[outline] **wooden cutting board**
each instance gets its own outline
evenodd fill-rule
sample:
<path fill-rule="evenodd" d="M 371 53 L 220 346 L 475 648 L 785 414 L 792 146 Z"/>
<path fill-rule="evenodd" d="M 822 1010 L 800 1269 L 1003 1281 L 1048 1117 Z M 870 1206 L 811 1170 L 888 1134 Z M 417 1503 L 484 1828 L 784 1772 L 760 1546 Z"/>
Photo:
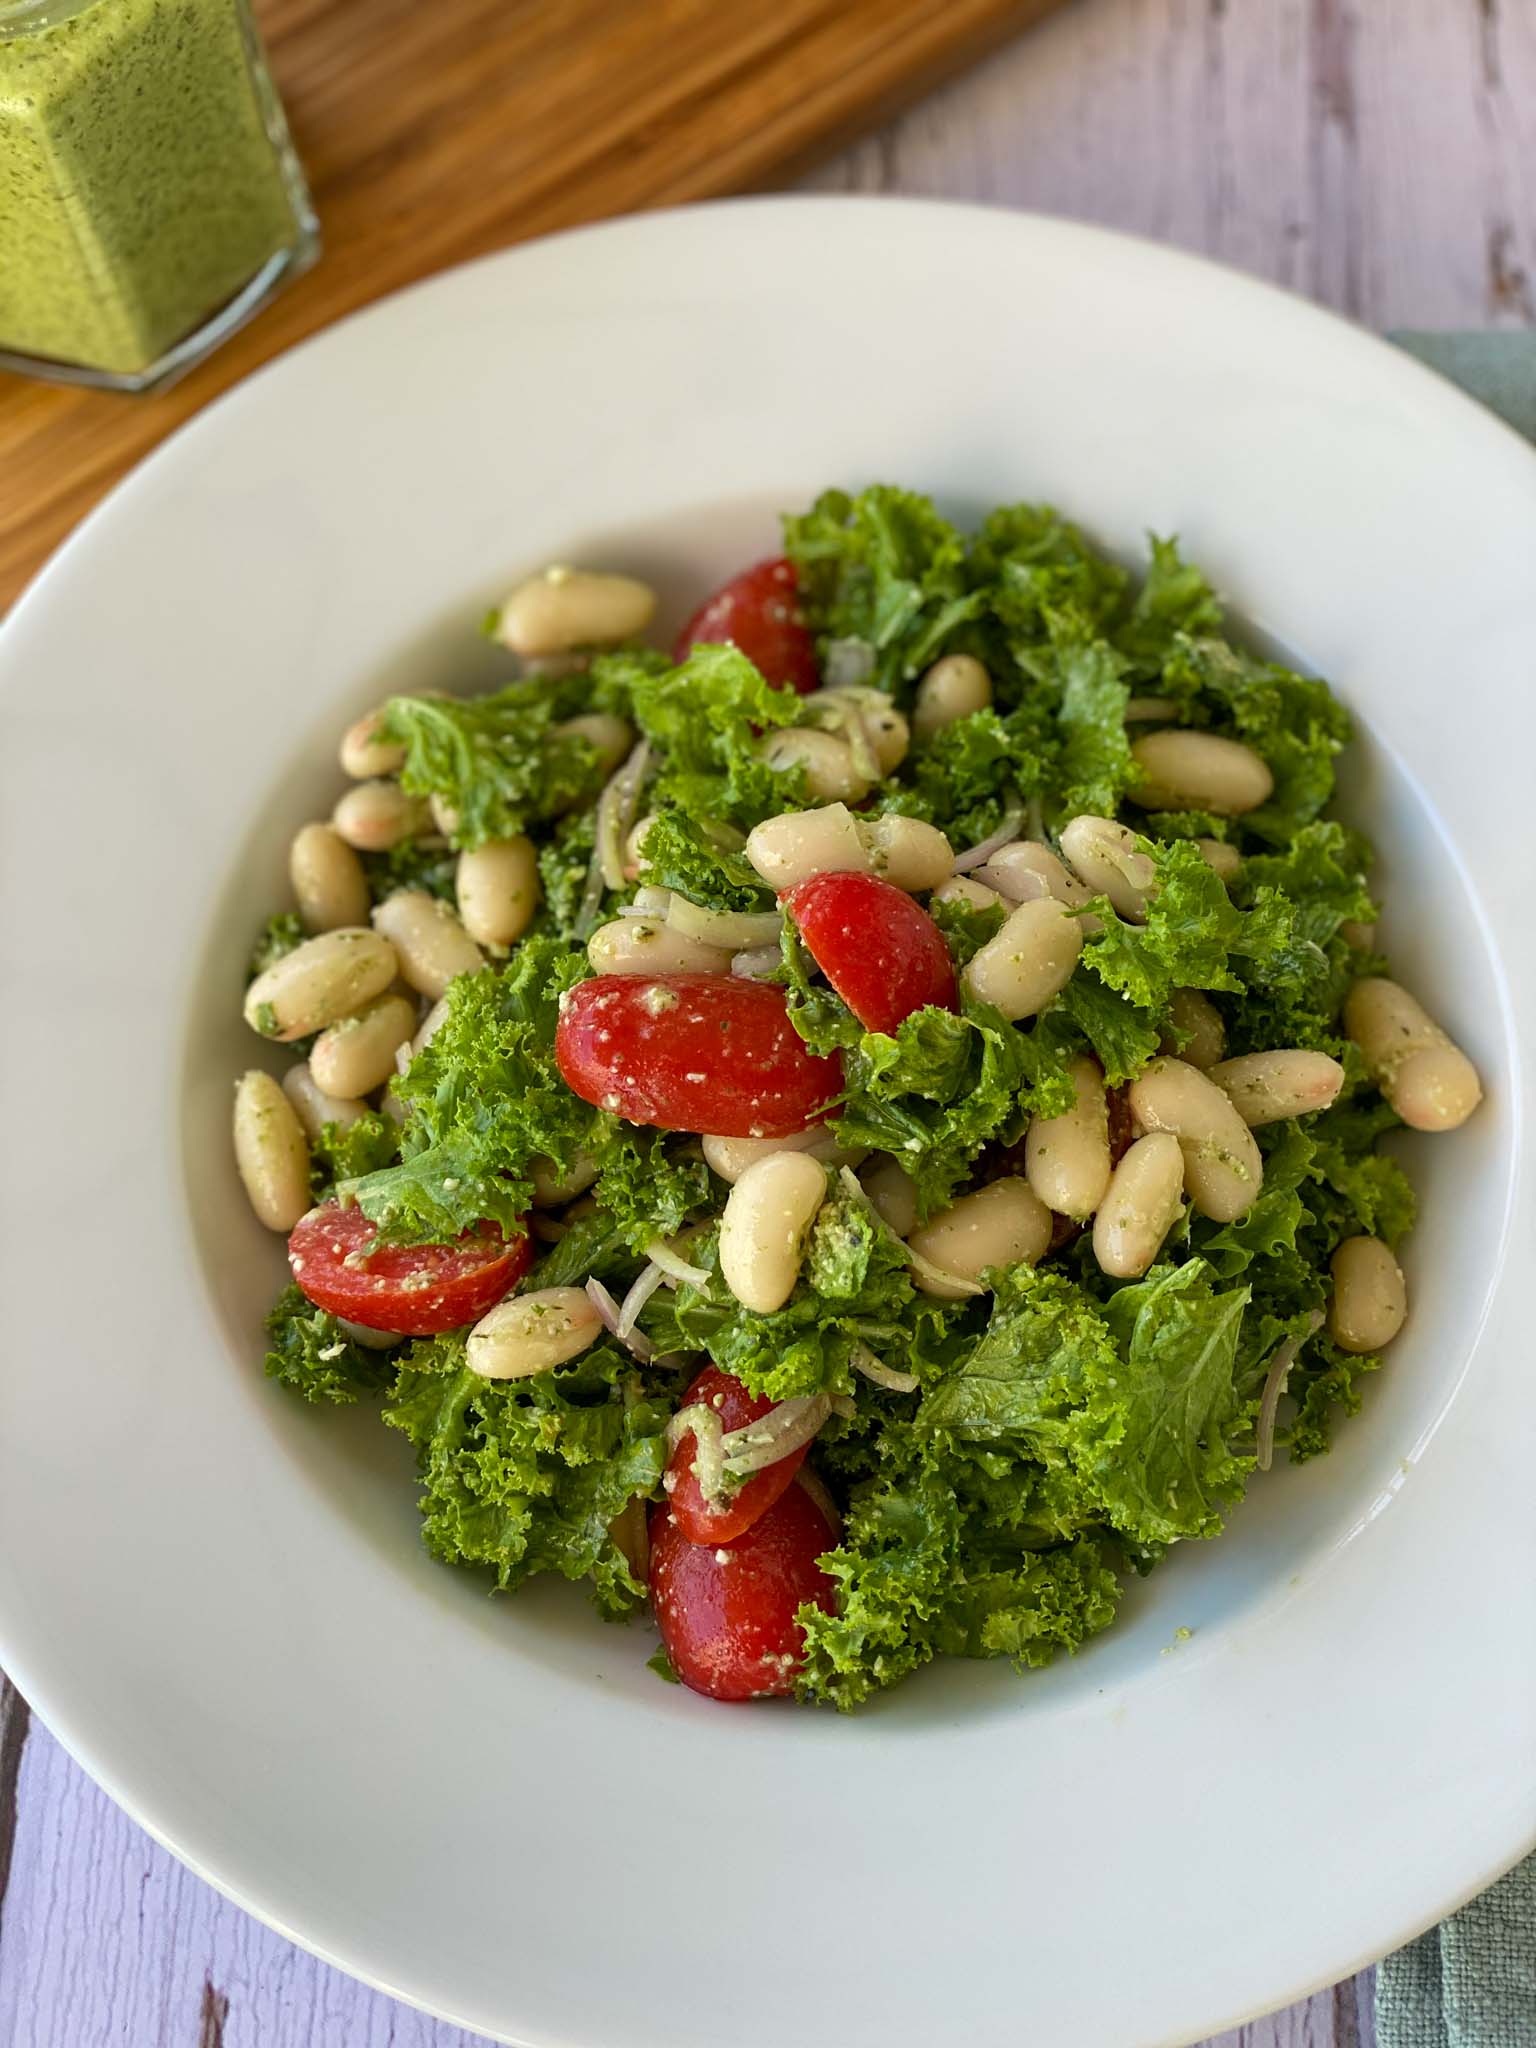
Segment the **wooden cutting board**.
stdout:
<path fill-rule="evenodd" d="M 164 396 L 122 398 L 0 376 L 0 611 L 103 492 L 174 427 L 254 366 L 356 307 L 428 273 L 521 239 L 610 215 L 762 187 L 881 120 L 1061 0 L 256 0 L 272 60 L 321 214 L 325 246 L 320 263 L 216 355 Z"/>

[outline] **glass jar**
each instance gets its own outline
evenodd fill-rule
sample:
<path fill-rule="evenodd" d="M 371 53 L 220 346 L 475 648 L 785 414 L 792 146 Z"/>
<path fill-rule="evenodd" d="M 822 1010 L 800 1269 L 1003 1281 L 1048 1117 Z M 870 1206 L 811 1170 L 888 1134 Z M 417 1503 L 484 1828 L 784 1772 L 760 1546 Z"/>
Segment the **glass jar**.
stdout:
<path fill-rule="evenodd" d="M 156 389 L 212 349 L 318 254 L 318 226 L 246 0 L 0 0 L 0 369 L 124 391 Z"/>

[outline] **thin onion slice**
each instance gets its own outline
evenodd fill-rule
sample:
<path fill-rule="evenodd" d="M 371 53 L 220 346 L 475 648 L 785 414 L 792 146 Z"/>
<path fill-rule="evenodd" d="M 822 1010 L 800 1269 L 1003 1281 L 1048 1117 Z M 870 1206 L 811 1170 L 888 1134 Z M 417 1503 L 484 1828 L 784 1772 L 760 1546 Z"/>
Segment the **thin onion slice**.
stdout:
<path fill-rule="evenodd" d="M 793 1397 L 777 1404 L 761 1417 L 725 1434 L 723 1439 L 724 1469 L 728 1479 L 739 1480 L 777 1463 L 814 1438 L 832 1411 L 832 1397 L 824 1392 L 813 1396 Z"/>
<path fill-rule="evenodd" d="M 736 977 L 757 980 L 771 979 L 783 964 L 782 948 L 777 945 L 754 948 L 738 952 L 733 956 L 730 972 Z"/>
<path fill-rule="evenodd" d="M 642 1363 L 648 1363 L 654 1355 L 654 1347 L 648 1338 L 633 1328 L 626 1334 L 620 1327 L 621 1312 L 619 1305 L 605 1285 L 594 1277 L 588 1276 L 584 1290 L 599 1318 L 611 1334 Z"/>
<path fill-rule="evenodd" d="M 796 1475 L 796 1482 L 808 1495 L 824 1516 L 834 1542 L 840 1541 L 843 1527 L 842 1517 L 830 1492 L 823 1481 L 807 1461 L 802 1465 Z"/>
<path fill-rule="evenodd" d="M 1288 1339 L 1279 1346 L 1271 1363 L 1263 1390 L 1256 1432 L 1256 1463 L 1259 1470 L 1268 1472 L 1273 1461 L 1274 1438 L 1278 1409 L 1292 1367 L 1299 1352 L 1315 1333 L 1324 1319 L 1321 1311 L 1313 1311 L 1304 1331 Z"/>
<path fill-rule="evenodd" d="M 695 1442 L 693 1471 L 706 1502 L 722 1499 L 726 1490 L 723 1444 L 726 1436 L 718 1413 L 704 1402 L 694 1402 L 676 1412 L 668 1425 L 666 1438 L 669 1455 L 675 1451 L 685 1436 L 692 1434 Z"/>
<path fill-rule="evenodd" d="M 825 686 L 830 689 L 841 689 L 866 683 L 875 667 L 875 650 L 871 643 L 861 638 L 850 636 L 831 640 L 826 647 L 824 662 Z"/>
<path fill-rule="evenodd" d="M 1022 808 L 1012 807 L 1004 815 L 997 829 L 984 840 L 956 855 L 954 861 L 954 873 L 964 873 L 983 864 L 996 852 L 1019 836 L 1020 830 L 1025 821 L 1025 813 Z"/>
<path fill-rule="evenodd" d="M 647 1258 L 657 1266 L 665 1276 L 677 1281 L 696 1286 L 708 1284 L 709 1274 L 706 1269 L 688 1262 L 663 1239 L 657 1238 L 645 1247 Z"/>
<path fill-rule="evenodd" d="M 655 1260 L 649 1260 L 630 1287 L 620 1306 L 618 1323 L 615 1333 L 622 1341 L 626 1341 L 630 1332 L 635 1329 L 639 1316 L 646 1303 L 661 1284 L 665 1276 L 661 1267 Z"/>
<path fill-rule="evenodd" d="M 669 926 L 687 937 L 733 952 L 777 944 L 782 928 L 780 911 L 753 913 L 711 911 L 674 892 L 667 907 L 666 920 Z"/>
<path fill-rule="evenodd" d="M 916 1375 L 900 1371 L 887 1365 L 867 1346 L 858 1341 L 851 1349 L 850 1358 L 854 1368 L 874 1383 L 889 1391 L 902 1394 L 912 1393 L 918 1389 L 919 1381 Z"/>

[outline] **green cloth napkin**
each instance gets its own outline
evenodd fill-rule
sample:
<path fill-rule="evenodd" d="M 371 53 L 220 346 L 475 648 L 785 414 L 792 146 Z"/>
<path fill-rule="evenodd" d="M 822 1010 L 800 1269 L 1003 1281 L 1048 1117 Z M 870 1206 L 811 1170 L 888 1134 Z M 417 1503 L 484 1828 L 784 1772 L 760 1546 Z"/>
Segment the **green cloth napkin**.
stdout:
<path fill-rule="evenodd" d="M 1377 1979 L 1376 2024 L 1379 2048 L 1536 2048 L 1536 1857 L 1532 1857 L 1439 1927 L 1380 1963 Z M 1401 332 L 1390 338 L 1461 386 L 1521 432 L 1536 442 L 1536 332 L 1446 333 Z"/>

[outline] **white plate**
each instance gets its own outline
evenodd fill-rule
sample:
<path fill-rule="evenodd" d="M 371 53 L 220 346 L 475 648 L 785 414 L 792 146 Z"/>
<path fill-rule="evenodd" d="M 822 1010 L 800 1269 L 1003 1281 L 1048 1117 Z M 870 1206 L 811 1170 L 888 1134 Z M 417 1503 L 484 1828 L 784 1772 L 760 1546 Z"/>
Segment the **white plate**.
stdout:
<path fill-rule="evenodd" d="M 1295 301 L 1179 255 L 1055 222 L 927 205 L 777 200 L 626 221 L 515 251 L 397 298 L 303 347 L 214 406 L 135 474 L 64 549 L 0 634 L 4 975 L 0 1656 L 64 1743 L 140 1821 L 243 1905 L 354 1973 L 491 2035 L 584 2048 L 892 2048 L 962 2039 L 980 2048 L 1148 2048 L 1213 2030 L 1340 1975 L 1406 1937 L 1508 1865 L 1531 1840 L 1536 1809 L 1536 1500 L 1529 1318 L 1532 1202 L 1519 1131 L 1536 1015 L 1529 824 L 1536 645 L 1536 457 L 1467 401 L 1387 348 Z M 404 1445 L 364 1415 L 311 1416 L 260 1378 L 258 1321 L 282 1262 L 245 1211 L 226 1151 L 231 1078 L 252 1054 L 235 1002 L 252 927 L 281 896 L 287 833 L 334 795 L 334 735 L 389 684 L 484 675 L 476 617 L 516 571 L 559 555 L 659 572 L 672 609 L 774 543 L 771 508 L 880 477 L 928 489 L 962 514 L 1022 496 L 1056 498 L 1118 550 L 1174 528 L 1247 614 L 1333 678 L 1364 723 L 1351 800 L 1381 839 L 1393 953 L 1481 1064 L 1490 1100 L 1460 1136 L 1411 1146 L 1425 1214 L 1409 1255 L 1414 1321 L 1334 1456 L 1261 1485 L 1224 1540 L 1176 1556 L 1085 1655 L 1023 1682 L 995 1667 L 947 1666 L 861 1716 L 721 1709 L 655 1683 L 641 1631 L 605 1628 L 563 1587 L 496 1603 L 419 1552 Z"/>

